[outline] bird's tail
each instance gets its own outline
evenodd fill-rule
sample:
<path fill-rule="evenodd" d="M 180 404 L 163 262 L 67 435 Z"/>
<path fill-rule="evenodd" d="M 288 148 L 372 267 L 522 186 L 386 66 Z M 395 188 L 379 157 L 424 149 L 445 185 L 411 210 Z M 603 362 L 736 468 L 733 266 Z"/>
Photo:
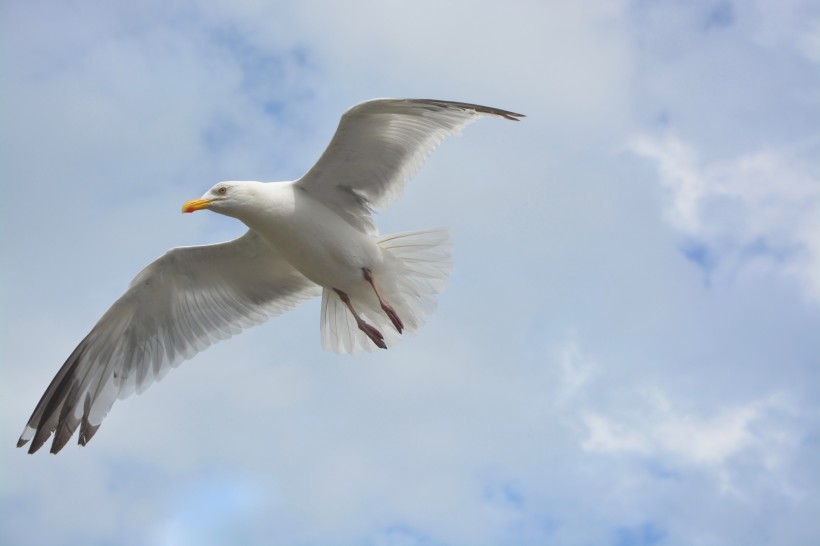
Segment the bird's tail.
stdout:
<path fill-rule="evenodd" d="M 383 252 L 384 262 L 380 268 L 372 272 L 375 282 L 385 300 L 393 307 L 404 326 L 404 332 L 414 332 L 423 325 L 426 316 L 436 308 L 436 295 L 445 288 L 452 267 L 449 231 L 443 228 L 428 229 L 382 236 L 377 241 Z M 376 346 L 358 327 L 353 315 L 333 290 L 324 288 L 322 300 L 321 333 L 322 345 L 325 350 L 341 353 L 354 353 L 373 350 Z M 400 335 L 388 316 L 381 308 L 375 293 L 369 285 L 363 284 L 363 290 L 349 294 L 352 305 L 362 318 L 381 332 L 388 348 L 398 342 Z"/>

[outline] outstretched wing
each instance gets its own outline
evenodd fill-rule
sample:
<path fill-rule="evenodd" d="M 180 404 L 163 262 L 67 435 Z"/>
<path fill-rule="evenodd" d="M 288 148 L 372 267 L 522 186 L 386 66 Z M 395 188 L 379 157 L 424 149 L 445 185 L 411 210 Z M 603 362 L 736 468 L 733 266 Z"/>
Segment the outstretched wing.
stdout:
<path fill-rule="evenodd" d="M 295 270 L 255 232 L 249 231 L 240 238 L 220 244 L 172 249 L 146 267 L 132 282 L 128 290 L 115 302 L 73 352 L 52 381 L 36 407 L 18 442 L 18 448 L 33 440 L 28 453 L 36 452 L 55 431 L 51 452 L 58 453 L 80 425 L 79 444 L 84 445 L 89 441 L 116 400 L 144 390 L 184 359 L 190 358 L 216 341 L 230 337 L 242 329 L 262 322 L 320 293 L 320 288 Z"/>
<path fill-rule="evenodd" d="M 371 217 L 371 210 L 385 206 L 400 194 L 407 180 L 417 172 L 426 159 L 445 137 L 458 134 L 463 127 L 482 116 L 495 116 L 516 121 L 524 115 L 494 108 L 472 104 L 425 99 L 378 99 L 364 102 L 353 107 L 344 114 L 328 147 L 318 161 L 296 184 L 308 193 L 332 208 L 354 226 L 368 233 L 376 232 Z"/>

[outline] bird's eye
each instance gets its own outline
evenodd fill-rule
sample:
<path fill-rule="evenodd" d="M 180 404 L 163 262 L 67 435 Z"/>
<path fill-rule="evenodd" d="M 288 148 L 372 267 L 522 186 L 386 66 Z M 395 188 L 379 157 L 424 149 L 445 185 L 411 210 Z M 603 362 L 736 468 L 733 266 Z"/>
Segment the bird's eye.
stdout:
<path fill-rule="evenodd" d="M 222 186 L 217 189 L 217 193 L 220 195 L 225 195 L 227 192 L 227 187 Z"/>

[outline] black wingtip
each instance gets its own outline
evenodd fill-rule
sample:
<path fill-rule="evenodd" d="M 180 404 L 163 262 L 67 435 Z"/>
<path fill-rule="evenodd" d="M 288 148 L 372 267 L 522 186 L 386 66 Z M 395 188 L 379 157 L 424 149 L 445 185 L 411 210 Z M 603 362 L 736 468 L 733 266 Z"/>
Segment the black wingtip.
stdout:
<path fill-rule="evenodd" d="M 454 108 L 464 110 L 472 110 L 479 113 L 495 115 L 511 121 L 520 121 L 520 118 L 527 117 L 523 114 L 517 113 L 501 109 L 476 104 L 452 101 L 439 100 L 435 99 L 409 99 L 413 102 L 423 104 L 427 104 L 443 108 Z"/>
<path fill-rule="evenodd" d="M 95 434 L 98 429 L 99 429 L 100 425 L 90 425 L 87 421 L 83 421 L 80 432 L 78 440 L 78 445 L 84 446 L 88 443 Z"/>
<path fill-rule="evenodd" d="M 51 432 L 45 432 L 45 429 L 39 429 L 32 440 L 27 453 L 32 454 L 39 450 L 47 441 L 51 435 Z"/>
<path fill-rule="evenodd" d="M 57 434 L 51 444 L 50 453 L 57 454 L 67 443 L 70 438 L 70 435 L 68 436 Z"/>

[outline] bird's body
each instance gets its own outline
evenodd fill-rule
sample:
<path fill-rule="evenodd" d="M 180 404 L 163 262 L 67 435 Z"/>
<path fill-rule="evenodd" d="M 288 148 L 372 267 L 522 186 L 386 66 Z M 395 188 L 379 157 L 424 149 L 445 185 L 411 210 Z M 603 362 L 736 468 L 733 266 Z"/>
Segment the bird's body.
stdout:
<path fill-rule="evenodd" d="M 276 248 L 289 263 L 307 278 L 320 286 L 337 288 L 344 291 L 352 291 L 366 284 L 361 274 L 362 267 L 378 268 L 383 261 L 382 252 L 372 237 L 351 225 L 320 201 L 312 197 L 292 182 L 265 183 L 251 182 L 231 184 L 242 184 L 255 194 L 254 203 L 264 204 L 264 208 L 256 208 L 239 211 L 235 216 Z"/>
<path fill-rule="evenodd" d="M 238 219 L 247 225 L 249 232 L 233 241 L 213 245 L 173 248 L 143 269 L 71 354 L 40 399 L 18 442 L 19 447 L 31 441 L 29 453 L 37 451 L 54 432 L 51 453 L 60 451 L 79 426 L 79 444 L 84 445 L 93 437 L 115 400 L 143 390 L 162 377 L 168 370 L 212 344 L 321 294 L 321 341 L 324 349 L 344 354 L 394 345 L 403 333 L 416 331 L 435 306 L 435 296 L 444 288 L 450 269 L 448 232 L 440 228 L 378 236 L 371 215 L 372 209 L 388 205 L 444 137 L 459 133 L 461 128 L 481 116 L 495 116 L 516 121 L 522 115 L 473 104 L 421 99 L 378 99 L 356 105 L 344 114 L 337 130 L 319 161 L 299 181 L 271 183 L 232 181 L 218 183 L 201 198 L 185 203 L 183 212 L 207 209 Z"/>

